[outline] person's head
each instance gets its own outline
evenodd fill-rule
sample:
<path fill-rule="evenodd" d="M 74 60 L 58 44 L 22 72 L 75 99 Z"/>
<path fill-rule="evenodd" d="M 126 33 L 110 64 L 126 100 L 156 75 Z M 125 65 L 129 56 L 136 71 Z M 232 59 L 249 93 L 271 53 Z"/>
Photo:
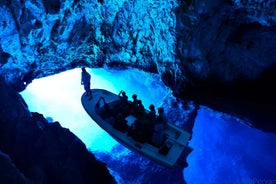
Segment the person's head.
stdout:
<path fill-rule="evenodd" d="M 82 72 L 86 72 L 86 71 L 85 67 L 82 67 Z"/>
<path fill-rule="evenodd" d="M 125 96 L 126 96 L 126 94 L 123 90 L 122 95 Z"/>
<path fill-rule="evenodd" d="M 140 106 L 142 103 L 142 101 L 141 100 L 137 100 L 137 102 Z"/>
<path fill-rule="evenodd" d="M 154 109 L 155 111 L 155 108 L 153 104 L 152 103 L 149 107 L 149 109 L 153 111 Z"/>
<path fill-rule="evenodd" d="M 132 97 L 133 99 L 137 99 L 137 95 L 135 94 L 133 94 Z"/>

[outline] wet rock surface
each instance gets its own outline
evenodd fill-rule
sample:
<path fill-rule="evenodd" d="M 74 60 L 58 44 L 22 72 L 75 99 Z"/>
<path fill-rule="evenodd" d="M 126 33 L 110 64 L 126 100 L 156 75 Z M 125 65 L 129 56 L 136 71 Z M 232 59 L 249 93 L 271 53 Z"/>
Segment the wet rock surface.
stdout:
<path fill-rule="evenodd" d="M 0 85 L 0 98 L 1 102 L 0 113 L 0 154 L 1 172 L 0 177 L 1 182 L 8 183 L 89 183 L 116 183 L 113 177 L 111 176 L 104 163 L 97 161 L 93 154 L 89 152 L 79 138 L 77 137 L 67 129 L 61 127 L 58 122 L 48 123 L 46 119 L 41 114 L 29 112 L 25 103 L 21 96 L 13 89 L 7 86 L 1 78 Z"/>
<path fill-rule="evenodd" d="M 23 83 L 28 84 L 33 78 L 46 76 L 69 69 L 82 66 L 95 67 L 114 67 L 122 69 L 129 67 L 133 67 L 160 74 L 165 84 L 169 86 L 177 97 L 187 100 L 192 100 L 201 105 L 205 105 L 220 111 L 232 114 L 240 118 L 249 120 L 256 127 L 266 131 L 276 132 L 275 119 L 272 115 L 275 111 L 275 104 L 272 99 L 275 92 L 273 85 L 275 81 L 275 46 L 276 42 L 275 29 L 275 4 L 269 1 L 214 1 L 208 3 L 201 1 L 160 1 L 156 2 L 146 1 L 119 1 L 115 3 L 100 1 L 96 2 L 76 1 L 32 1 L 26 0 L 18 2 L 3 1 L 0 8 L 1 14 L 6 15 L 1 18 L 1 67 L 0 72 L 9 85 L 13 85 L 19 91 L 24 89 Z"/>
<path fill-rule="evenodd" d="M 275 132 L 276 128 L 274 114 L 276 110 L 275 102 L 273 100 L 275 92 L 274 84 L 276 80 L 275 71 L 275 45 L 276 41 L 275 30 L 275 6 L 270 6 L 270 2 L 233 2 L 221 1 L 217 2 L 213 1 L 213 4 L 204 5 L 199 3 L 191 5 L 195 9 L 187 9 L 185 5 L 178 7 L 176 14 L 178 25 L 177 54 L 179 59 L 178 63 L 180 68 L 176 72 L 172 69 L 162 75 L 167 84 L 173 88 L 176 96 L 191 99 L 197 102 L 208 106 L 214 109 L 234 115 L 246 120 L 251 121 L 252 125 L 263 130 Z M 192 13 L 196 15 L 192 18 L 188 15 Z M 172 77 L 177 74 L 180 77 Z M 187 14 L 183 15 L 184 10 Z"/>
<path fill-rule="evenodd" d="M 4 152 L 0 152 L 0 161 L 1 165 L 0 170 L 1 171 L 0 173 L 1 183 L 30 183 L 30 182 L 17 168 L 12 161 L 8 155 L 3 153 Z"/>
<path fill-rule="evenodd" d="M 0 73 L 8 85 L 19 91 L 24 90 L 25 84 L 31 83 L 32 79 L 50 75 L 73 68 L 82 66 L 93 67 L 115 67 L 121 69 L 132 67 L 160 74 L 164 83 L 171 88 L 177 97 L 185 100 L 190 100 L 199 105 L 205 105 L 219 111 L 233 115 L 251 122 L 253 126 L 265 131 L 276 132 L 275 118 L 276 106 L 274 99 L 276 92 L 274 88 L 276 80 L 275 54 L 276 37 L 275 33 L 276 27 L 276 5 L 271 1 L 214 1 L 210 2 L 200 1 L 145 1 L 141 0 L 112 2 L 106 1 L 94 1 L 89 3 L 85 1 L 61 1 L 55 0 L 47 1 L 41 0 L 35 1 L 27 0 L 7 1 L 0 1 L 0 28 L 1 32 L 0 39 Z M 1 108 L 18 115 L 27 116 L 27 122 L 33 115 L 23 115 L 28 111 L 19 109 L 23 106 L 17 107 L 17 104 L 2 104 Z M 6 87 L 1 93 L 6 94 Z M 15 129 L 10 124 L 10 129 Z"/>

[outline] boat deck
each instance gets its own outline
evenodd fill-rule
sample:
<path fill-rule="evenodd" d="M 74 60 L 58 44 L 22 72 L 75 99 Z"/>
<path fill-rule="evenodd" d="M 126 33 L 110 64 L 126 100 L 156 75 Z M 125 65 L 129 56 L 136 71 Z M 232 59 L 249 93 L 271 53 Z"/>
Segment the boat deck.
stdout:
<path fill-rule="evenodd" d="M 121 99 L 117 95 L 105 90 L 101 89 L 91 89 L 93 98 L 90 101 L 83 93 L 81 99 L 83 106 L 86 111 L 95 122 L 115 139 L 120 143 L 132 150 L 137 152 L 161 164 L 169 167 L 173 167 L 177 164 L 178 160 L 182 153 L 191 149 L 188 145 L 191 135 L 184 130 L 170 123 L 168 125 L 164 133 L 167 137 L 162 147 L 155 146 L 148 142 L 143 143 L 136 141 L 130 136 L 128 135 L 127 131 L 125 132 L 115 129 L 112 124 L 112 118 L 104 118 L 99 113 L 101 108 L 103 108 L 103 103 L 100 103 L 100 107 L 96 105 L 99 99 L 99 98 L 103 97 L 108 104 L 115 103 Z M 136 117 L 135 117 L 130 114 L 125 118 L 129 126 L 132 124 Z M 165 145 L 168 149 L 165 154 L 161 154 L 160 151 Z"/>

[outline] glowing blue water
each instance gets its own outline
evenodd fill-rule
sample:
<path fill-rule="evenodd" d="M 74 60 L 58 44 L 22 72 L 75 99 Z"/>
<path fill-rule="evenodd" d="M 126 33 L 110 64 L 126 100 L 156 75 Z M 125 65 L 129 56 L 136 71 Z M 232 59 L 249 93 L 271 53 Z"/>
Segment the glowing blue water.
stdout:
<path fill-rule="evenodd" d="M 265 133 L 236 122 L 232 119 L 224 120 L 221 115 L 203 107 L 199 112 L 195 124 L 193 138 L 190 145 L 195 149 L 188 158 L 189 166 L 184 172 L 184 177 L 187 182 L 192 184 L 207 183 L 205 184 L 226 183 L 252 183 L 263 180 L 268 181 L 276 181 L 276 135 Z M 63 127 L 68 128 L 86 144 L 87 148 L 93 151 L 104 151 L 110 153 L 113 146 L 118 143 L 112 138 L 95 123 L 91 119 L 86 113 L 81 105 L 80 98 L 84 90 L 80 83 L 81 69 L 75 69 L 62 73 L 33 81 L 22 94 L 29 107 L 30 111 L 39 112 L 60 122 Z M 103 69 L 87 70 L 92 76 L 92 88 L 103 88 L 118 94 L 121 89 L 125 90 L 129 97 L 135 92 L 140 97 L 147 108 L 151 102 L 160 107 L 163 98 L 170 94 L 157 76 L 134 70 L 117 71 L 117 70 L 108 71 Z"/>
<path fill-rule="evenodd" d="M 50 117 L 55 121 L 59 121 L 63 127 L 68 128 L 84 142 L 88 149 L 95 151 L 111 151 L 112 148 L 117 142 L 98 126 L 87 114 L 84 110 L 81 104 L 80 99 L 84 91 L 83 87 L 81 84 L 81 68 L 72 70 L 48 77 L 34 80 L 21 94 L 27 103 L 30 111 L 35 112 L 43 113 L 45 117 Z M 118 94 L 122 89 L 126 92 L 130 99 L 132 94 L 136 93 L 139 98 L 143 100 L 143 104 L 147 107 L 152 103 L 156 106 L 160 106 L 163 98 L 166 96 L 167 92 L 160 80 L 156 75 L 151 75 L 135 70 L 119 71 L 115 70 L 93 69 L 86 69 L 91 75 L 91 88 L 100 88 L 108 90 Z M 146 86 L 154 87 L 155 90 L 152 90 Z"/>
<path fill-rule="evenodd" d="M 247 184 L 260 183 L 263 181 L 276 183 L 276 134 L 266 133 L 249 127 L 236 121 L 235 119 L 224 120 L 219 114 L 203 108 L 199 112 L 195 124 L 193 137 L 190 144 L 195 150 L 187 159 L 190 164 L 188 168 L 184 170 L 184 177 L 188 184 L 209 183 L 207 184 L 218 183 L 222 184 L 237 183 Z"/>

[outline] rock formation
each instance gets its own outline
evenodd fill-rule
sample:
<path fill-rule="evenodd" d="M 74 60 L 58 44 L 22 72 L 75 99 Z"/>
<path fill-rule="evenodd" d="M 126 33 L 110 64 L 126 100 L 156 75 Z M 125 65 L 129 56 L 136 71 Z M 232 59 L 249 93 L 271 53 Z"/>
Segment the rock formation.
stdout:
<path fill-rule="evenodd" d="M 276 105 L 273 100 L 275 95 L 276 69 L 276 5 L 274 1 L 266 0 L 228 0 L 206 1 L 162 0 L 158 1 L 132 0 L 105 1 L 71 0 L 61 1 L 57 0 L 1 0 L 0 6 L 0 74 L 11 89 L 21 92 L 32 79 L 49 75 L 77 67 L 115 67 L 119 69 L 133 67 L 160 74 L 164 83 L 171 88 L 176 97 L 187 100 L 191 100 L 200 105 L 205 105 L 219 111 L 233 115 L 251 122 L 253 126 L 265 131 L 276 132 L 275 119 Z M 3 114 L 11 113 L 10 121 L 15 123 L 13 118 L 24 117 L 36 134 L 26 136 L 26 141 L 36 138 L 44 131 L 57 132 L 73 137 L 68 131 L 60 129 L 58 123 L 48 125 L 26 109 L 11 100 L 11 103 L 1 103 L 1 125 L 4 121 Z M 2 135 L 1 142 L 11 149 L 11 142 L 19 144 L 23 140 L 15 138 L 27 134 L 27 130 L 19 128 L 24 125 L 20 123 L 18 127 L 10 123 L 8 129 L 20 133 L 11 140 Z M 26 148 L 17 153 L 14 157 L 2 149 L 1 158 L 7 163 L 23 154 L 30 148 Z M 28 173 L 36 172 L 39 177 L 44 177 L 44 171 L 34 164 L 32 168 Z M 25 162 L 9 166 L 12 173 L 18 167 L 22 168 Z M 10 88 L 1 88 L 1 97 L 7 95 Z M 21 180 L 25 180 L 28 174 L 24 173 L 15 176 Z M 18 101 L 22 101 L 15 92 L 10 92 Z M 52 163 L 45 163 L 48 167 Z M 34 148 L 38 150 L 43 148 Z"/>
<path fill-rule="evenodd" d="M 42 0 L 32 1 L 28 0 L 14 1 L 5 0 L 0 2 L 1 21 L 0 51 L 1 55 L 1 67 L 0 72 L 8 84 L 17 86 L 18 90 L 24 90 L 23 82 L 29 83 L 34 78 L 49 75 L 72 68 L 81 66 L 98 67 L 106 66 L 119 68 L 130 67 L 135 67 L 151 72 L 159 73 L 162 77 L 164 82 L 174 91 L 175 96 L 195 101 L 199 104 L 203 104 L 220 111 L 232 114 L 251 121 L 254 126 L 267 131 L 276 131 L 273 127 L 275 106 L 271 101 L 275 92 L 273 85 L 275 81 L 275 44 L 276 40 L 275 31 L 275 3 L 271 1 L 233 1 L 229 0 L 208 2 L 202 1 L 144 1 L 140 0 L 111 2 L 107 1 L 98 1 L 72 0 L 62 1 L 56 0 L 46 1 Z"/>
<path fill-rule="evenodd" d="M 112 176 L 111 176 L 104 163 L 97 161 L 93 154 L 89 152 L 79 138 L 77 137 L 67 129 L 61 127 L 58 122 L 50 123 L 40 114 L 29 112 L 27 107 L 21 96 L 13 89 L 6 85 L 2 78 L 0 81 L 0 100 L 1 102 L 0 111 L 0 177 L 1 183 L 89 183 L 116 183 Z"/>

